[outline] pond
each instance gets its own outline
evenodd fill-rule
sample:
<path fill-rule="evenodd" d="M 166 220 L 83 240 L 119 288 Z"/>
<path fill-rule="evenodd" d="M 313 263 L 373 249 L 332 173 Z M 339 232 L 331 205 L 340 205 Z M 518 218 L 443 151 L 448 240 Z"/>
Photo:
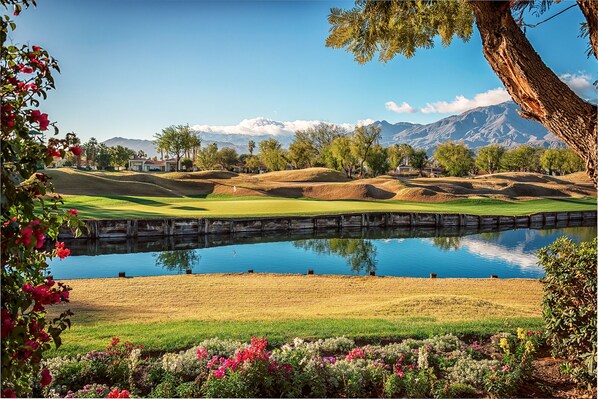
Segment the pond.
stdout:
<path fill-rule="evenodd" d="M 50 262 L 50 273 L 57 279 L 116 277 L 122 271 L 128 276 L 147 276 L 185 273 L 188 268 L 194 273 L 232 273 L 247 272 L 250 268 L 256 273 L 286 273 L 305 274 L 309 268 L 316 274 L 366 275 L 372 272 L 379 276 L 427 277 L 434 272 L 440 277 L 485 278 L 494 275 L 504 278 L 541 278 L 545 273 L 536 263 L 535 251 L 564 235 L 578 242 L 592 239 L 597 233 L 595 221 L 585 221 L 584 225 L 538 229 L 534 228 L 502 230 L 391 229 L 327 231 L 296 233 L 246 234 L 187 236 L 113 240 L 65 240 L 71 251 L 71 256 L 63 260 L 55 259 Z"/>

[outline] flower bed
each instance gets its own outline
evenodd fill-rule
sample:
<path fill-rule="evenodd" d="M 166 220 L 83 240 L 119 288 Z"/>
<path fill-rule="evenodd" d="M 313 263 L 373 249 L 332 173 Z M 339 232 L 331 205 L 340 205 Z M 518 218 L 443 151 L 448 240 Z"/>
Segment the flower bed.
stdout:
<path fill-rule="evenodd" d="M 188 350 L 177 353 L 167 353 L 160 357 L 143 357 L 141 347 L 114 339 L 106 351 L 89 353 L 75 357 L 54 358 L 45 361 L 44 367 L 50 371 L 52 381 L 42 389 L 38 381 L 36 391 L 46 397 L 263 397 L 447 397 L 506 396 L 514 393 L 522 381 L 531 375 L 531 363 L 534 353 L 541 343 L 541 333 L 519 329 L 516 334 L 503 333 L 493 337 L 483 350 L 477 341 L 469 344 L 452 335 L 437 336 L 424 340 L 407 339 L 400 342 L 383 345 L 356 346 L 353 340 L 343 337 L 308 342 L 297 338 L 291 343 L 268 351 L 265 338 L 253 338 L 249 344 L 230 340 L 209 339 Z"/>

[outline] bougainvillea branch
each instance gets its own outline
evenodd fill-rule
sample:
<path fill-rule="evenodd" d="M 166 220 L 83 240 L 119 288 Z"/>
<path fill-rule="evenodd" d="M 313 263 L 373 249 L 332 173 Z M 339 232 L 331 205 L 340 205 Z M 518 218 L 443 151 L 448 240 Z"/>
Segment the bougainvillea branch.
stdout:
<path fill-rule="evenodd" d="M 40 370 L 40 361 L 53 342 L 57 346 L 61 345 L 60 335 L 70 324 L 70 310 L 51 320 L 47 320 L 47 306 L 69 301 L 69 287 L 46 276 L 47 260 L 57 256 L 62 259 L 71 253 L 61 242 L 51 246 L 49 241 L 56 240 L 61 226 L 69 226 L 77 234 L 81 225 L 75 210 L 63 211 L 59 208 L 61 197 L 54 194 L 50 178 L 42 171 L 57 157 L 64 157 L 67 152 L 80 153 L 76 136 L 71 132 L 62 139 L 55 137 L 46 139 L 45 134 L 51 126 L 55 136 L 59 133 L 56 125 L 40 107 L 40 102 L 54 86 L 52 71 L 59 71 L 56 61 L 40 46 L 16 45 L 9 42 L 9 34 L 17 27 L 9 15 L 4 15 L 0 22 L 1 60 L 0 104 L 1 174 L 2 194 L 0 203 L 1 229 L 0 256 L 2 268 L 1 307 L 1 330 L 2 346 L 1 361 L 2 397 L 26 396 L 30 394 L 32 381 L 37 381 L 43 386 L 51 383 L 52 377 L 47 369 Z M 35 5 L 34 1 L 0 0 L 5 10 L 17 15 L 30 5 Z"/>

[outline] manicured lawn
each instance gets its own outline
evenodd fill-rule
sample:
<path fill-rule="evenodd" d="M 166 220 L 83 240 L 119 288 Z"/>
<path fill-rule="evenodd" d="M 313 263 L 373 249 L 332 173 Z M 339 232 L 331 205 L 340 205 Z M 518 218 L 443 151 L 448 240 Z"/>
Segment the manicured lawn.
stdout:
<path fill-rule="evenodd" d="M 523 279 L 428 279 L 384 277 L 315 276 L 261 274 L 181 275 L 155 277 L 70 280 L 72 303 L 52 309 L 57 312 L 70 308 L 74 311 L 73 328 L 63 334 L 64 346 L 55 354 L 78 353 L 104 348 L 114 336 L 144 345 L 148 350 L 175 350 L 191 346 L 208 337 L 233 338 L 247 340 L 253 335 L 266 337 L 273 343 L 283 343 L 295 337 L 320 338 L 344 335 L 371 340 L 411 336 L 423 337 L 446 332 L 479 336 L 486 336 L 513 326 L 541 328 L 541 285 L 537 280 Z"/>
<path fill-rule="evenodd" d="M 194 217 L 219 217 L 320 214 L 377 211 L 388 212 L 393 211 L 416 212 L 463 213 L 483 215 L 523 215 L 539 212 L 596 210 L 596 197 L 580 198 L 544 199 L 521 201 L 509 201 L 481 198 L 459 200 L 441 203 L 428 203 L 397 201 L 376 201 L 342 200 L 332 201 L 307 199 L 249 197 L 211 196 L 204 198 L 196 198 L 112 196 L 64 196 L 65 209 L 75 208 L 79 210 L 80 217 L 93 219 L 104 218 Z"/>

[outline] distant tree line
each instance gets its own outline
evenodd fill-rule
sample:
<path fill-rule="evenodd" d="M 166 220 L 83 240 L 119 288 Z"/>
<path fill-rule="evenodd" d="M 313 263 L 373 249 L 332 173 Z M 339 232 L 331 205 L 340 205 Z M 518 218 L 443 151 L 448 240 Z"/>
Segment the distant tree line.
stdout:
<path fill-rule="evenodd" d="M 462 142 L 449 141 L 438 146 L 430 158 L 425 149 L 418 149 L 406 144 L 396 144 L 386 147 L 380 144 L 381 128 L 373 125 L 357 127 L 354 132 L 348 132 L 337 125 L 322 123 L 307 129 L 297 131 L 287 151 L 277 139 L 271 138 L 257 143 L 253 140 L 248 141 L 248 153 L 239 155 L 234 148 L 219 148 L 215 142 L 202 146 L 202 138 L 187 125 L 169 126 L 154 136 L 160 158 L 174 157 L 184 170 L 209 170 L 219 168 L 249 173 L 290 169 L 300 169 L 320 166 L 342 171 L 348 178 L 371 176 L 397 172 L 400 166 L 423 175 L 426 168 L 436 169 L 449 176 L 465 176 L 474 174 L 510 171 L 533 172 L 561 175 L 584 170 L 584 165 L 580 157 L 568 148 L 547 148 L 528 145 L 509 148 L 496 144 L 490 144 L 475 151 Z M 92 138 L 83 146 L 86 165 L 106 169 L 112 167 L 127 166 L 129 158 L 147 156 L 142 151 L 137 152 L 122 146 L 108 147 Z M 77 165 L 81 164 L 81 159 L 76 159 Z"/>

